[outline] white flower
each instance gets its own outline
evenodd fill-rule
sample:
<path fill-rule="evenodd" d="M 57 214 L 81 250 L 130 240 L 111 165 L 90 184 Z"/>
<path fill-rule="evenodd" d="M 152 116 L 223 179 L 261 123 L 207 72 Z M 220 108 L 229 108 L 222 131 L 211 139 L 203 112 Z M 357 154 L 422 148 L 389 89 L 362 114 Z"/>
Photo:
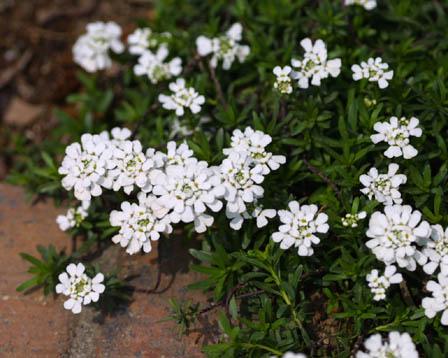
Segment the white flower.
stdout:
<path fill-rule="evenodd" d="M 163 108 L 170 110 L 174 110 L 177 116 L 183 116 L 185 112 L 185 108 L 187 108 L 194 114 L 201 112 L 201 107 L 205 102 L 205 97 L 199 94 L 194 88 L 185 86 L 185 81 L 182 77 L 176 80 L 176 82 L 169 83 L 169 87 L 173 94 L 169 96 L 162 94 L 159 95 L 158 99 L 162 104 Z"/>
<path fill-rule="evenodd" d="M 384 214 L 380 212 L 376 212 L 370 217 L 369 228 L 366 234 L 371 239 L 365 245 L 372 250 L 378 260 L 382 261 L 387 265 L 397 263 L 399 267 L 405 268 L 410 271 L 416 270 L 416 261 L 422 265 L 426 263 L 426 257 L 416 248 L 415 244 L 424 242 L 430 236 L 430 227 L 429 223 L 425 221 L 421 221 L 421 212 L 414 210 L 409 206 L 394 205 L 384 207 Z"/>
<path fill-rule="evenodd" d="M 289 94 L 293 92 L 292 81 L 291 76 L 290 76 L 292 69 L 290 66 L 284 66 L 283 68 L 279 66 L 276 66 L 273 70 L 273 72 L 276 77 L 276 81 L 274 84 L 274 88 L 278 90 L 281 93 L 285 94 Z"/>
<path fill-rule="evenodd" d="M 256 219 L 256 224 L 258 228 L 262 228 L 268 224 L 268 219 L 272 219 L 277 215 L 277 211 L 274 209 L 263 209 L 263 206 L 258 204 L 257 202 L 253 202 L 251 208 L 247 208 L 245 212 L 241 213 L 228 213 L 228 218 L 231 219 L 230 223 L 230 227 L 235 230 L 240 230 L 244 221 L 245 220 Z"/>
<path fill-rule="evenodd" d="M 377 1 L 375 0 L 345 0 L 345 5 L 359 5 L 364 7 L 364 9 L 369 10 L 375 9 L 377 5 Z"/>
<path fill-rule="evenodd" d="M 288 203 L 289 210 L 279 210 L 278 214 L 283 225 L 279 226 L 279 231 L 272 234 L 272 238 L 274 242 L 280 242 L 280 248 L 284 250 L 288 249 L 293 246 L 298 248 L 298 256 L 311 256 L 314 252 L 312 245 L 320 243 L 320 239 L 314 234 L 319 233 L 327 233 L 329 229 L 329 225 L 327 224 L 328 216 L 323 213 L 318 213 L 318 207 L 315 205 L 301 205 L 296 201 L 292 201 Z"/>
<path fill-rule="evenodd" d="M 124 46 L 120 39 L 122 31 L 120 27 L 115 22 L 95 22 L 87 25 L 87 33 L 78 38 L 73 48 L 74 61 L 89 72 L 94 72 L 108 68 L 113 64 L 109 56 L 109 50 L 118 53 L 124 52 Z"/>
<path fill-rule="evenodd" d="M 159 34 L 154 33 L 150 28 L 147 27 L 143 28 L 137 28 L 134 32 L 129 35 L 127 40 L 129 48 L 129 53 L 136 55 L 140 55 L 144 53 L 148 49 L 157 47 L 160 45 L 165 45 L 172 35 L 168 32 L 164 32 Z"/>
<path fill-rule="evenodd" d="M 80 225 L 88 215 L 87 211 L 90 205 L 90 201 L 84 201 L 81 205 L 76 208 L 71 208 L 67 211 L 66 215 L 61 215 L 57 216 L 56 221 L 62 231 L 66 231 L 70 229 L 75 227 L 79 227 Z"/>
<path fill-rule="evenodd" d="M 432 226 L 431 237 L 424 243 L 424 247 L 422 252 L 428 259 L 428 261 L 423 267 L 424 272 L 428 274 L 433 274 L 440 266 L 440 271 L 444 276 L 448 276 L 448 228 L 444 231 L 441 225 L 437 225 Z"/>
<path fill-rule="evenodd" d="M 432 297 L 425 297 L 422 301 L 422 305 L 425 310 L 425 315 L 429 318 L 434 318 L 437 313 L 443 311 L 441 318 L 442 325 L 448 325 L 448 276 L 441 273 L 439 273 L 437 282 L 432 280 L 428 281 L 426 287 L 427 290 L 432 293 Z"/>
<path fill-rule="evenodd" d="M 359 220 L 366 218 L 367 214 L 365 211 L 361 211 L 361 212 L 353 214 L 351 213 L 347 213 L 344 218 L 341 218 L 342 225 L 346 227 L 349 227 L 356 228 L 358 225 Z"/>
<path fill-rule="evenodd" d="M 127 41 L 128 41 L 129 51 L 131 54 L 140 55 L 144 53 L 150 46 L 150 38 L 153 31 L 149 28 L 137 28 L 134 32 L 129 35 Z"/>
<path fill-rule="evenodd" d="M 155 167 L 154 161 L 150 158 L 147 158 L 143 152 L 141 143 L 136 140 L 133 141 L 125 140 L 117 143 L 113 151 L 113 157 L 108 167 L 108 177 L 113 181 L 112 188 L 115 192 L 123 188 L 126 194 L 130 194 L 134 188 L 134 184 L 147 193 L 152 187 L 150 182 L 149 175 L 150 171 Z"/>
<path fill-rule="evenodd" d="M 390 286 L 392 284 L 396 284 L 401 283 L 403 279 L 401 274 L 396 272 L 397 270 L 395 266 L 391 265 L 392 266 L 386 266 L 383 276 L 379 276 L 378 270 L 374 269 L 367 275 L 366 279 L 371 290 L 374 295 L 374 300 L 378 301 L 386 298 L 386 291 Z"/>
<path fill-rule="evenodd" d="M 259 165 L 253 166 L 251 158 L 245 153 L 231 152 L 228 158 L 224 159 L 220 166 L 217 170 L 220 174 L 222 185 L 225 189 L 224 198 L 227 202 L 226 207 L 226 213 L 227 217 L 232 219 L 237 214 L 241 214 L 247 211 L 246 203 L 252 203 L 263 196 L 264 190 L 260 185 L 264 179 L 262 172 L 263 168 Z"/>
<path fill-rule="evenodd" d="M 127 128 L 114 127 L 111 131 L 112 142 L 115 144 L 126 140 L 130 138 L 132 134 L 132 132 Z"/>
<path fill-rule="evenodd" d="M 366 352 L 358 351 L 356 354 L 356 358 L 378 358 L 382 357 L 399 358 L 418 358 L 418 353 L 414 344 L 409 334 L 405 333 L 400 334 L 399 332 L 395 331 L 389 333 L 388 340 L 383 340 L 380 334 L 376 334 L 372 335 L 365 340 L 364 345 Z"/>
<path fill-rule="evenodd" d="M 222 60 L 223 64 L 222 65 L 223 69 L 229 70 L 236 57 L 242 64 L 250 52 L 249 46 L 239 44 L 242 38 L 242 25 L 238 23 L 234 23 L 231 27 L 224 35 L 216 38 L 208 38 L 204 36 L 199 36 L 196 41 L 197 50 L 199 55 L 203 57 L 213 54 L 210 62 L 211 66 L 215 68 L 217 67 L 218 61 Z"/>
<path fill-rule="evenodd" d="M 401 194 L 399 190 L 399 185 L 406 183 L 407 179 L 406 175 L 402 174 L 396 174 L 399 168 L 398 164 L 392 163 L 388 167 L 388 172 L 383 174 L 379 174 L 377 169 L 373 167 L 369 170 L 368 174 L 364 174 L 360 176 L 360 182 L 366 187 L 360 190 L 362 193 L 367 195 L 370 200 L 374 197 L 379 202 L 385 205 L 400 204 L 402 203 Z"/>
<path fill-rule="evenodd" d="M 256 220 L 256 224 L 258 228 L 262 228 L 268 224 L 268 219 L 272 219 L 273 218 L 277 215 L 277 211 L 274 209 L 265 209 L 264 210 L 262 206 L 257 206 L 252 212 L 252 217 L 257 219 Z"/>
<path fill-rule="evenodd" d="M 138 76 L 147 76 L 152 83 L 155 84 L 163 80 L 166 80 L 179 75 L 182 70 L 181 59 L 177 57 L 166 63 L 165 60 L 169 54 L 169 52 L 166 46 L 160 46 L 155 53 L 154 53 L 149 50 L 144 51 L 138 60 L 138 64 L 134 65 L 134 73 Z"/>
<path fill-rule="evenodd" d="M 171 141 L 167 143 L 167 153 L 165 157 L 166 163 L 168 165 L 184 165 L 195 162 L 197 159 L 193 157 L 193 151 L 188 147 L 187 143 L 181 143 L 178 147 L 175 141 Z"/>
<path fill-rule="evenodd" d="M 152 148 L 148 148 L 146 152 L 146 158 L 147 158 L 153 161 L 154 168 L 163 168 L 167 160 L 167 156 L 163 153 Z M 172 142 L 168 142 L 168 148 Z M 175 142 L 174 144 L 174 148 L 176 146 Z M 180 146 L 179 149 L 180 151 Z"/>
<path fill-rule="evenodd" d="M 67 266 L 66 271 L 60 274 L 58 278 L 60 282 L 56 286 L 56 293 L 65 295 L 70 298 L 64 302 L 64 308 L 71 311 L 75 314 L 81 313 L 82 305 L 87 305 L 92 302 L 97 302 L 101 293 L 105 291 L 105 285 L 101 283 L 104 281 L 104 276 L 102 273 L 98 273 L 93 279 L 89 277 L 84 273 L 85 269 L 84 265 L 82 263 L 74 264 L 72 263 Z"/>
<path fill-rule="evenodd" d="M 169 209 L 161 205 L 153 195 L 147 195 L 142 192 L 138 194 L 138 204 L 126 202 L 122 202 L 120 211 L 115 210 L 110 213 L 110 222 L 112 226 L 120 227 L 119 233 L 112 238 L 113 243 L 119 243 L 122 247 L 126 247 L 126 252 L 131 255 L 140 252 L 141 249 L 146 253 L 150 252 L 152 248 L 151 241 L 155 241 L 159 239 L 161 233 L 171 233 L 172 229 L 169 219 L 168 213 Z"/>
<path fill-rule="evenodd" d="M 108 188 L 111 186 L 111 181 L 106 178 L 106 169 L 112 155 L 112 151 L 110 147 L 110 142 L 106 135 L 97 135 L 85 134 L 81 136 L 81 144 L 77 143 L 73 143 L 66 148 L 66 154 L 59 169 L 59 173 L 65 176 L 62 180 L 62 185 L 66 190 L 70 190 L 74 188 L 74 194 L 77 199 L 83 201 L 90 200 L 92 196 L 99 196 L 102 192 L 101 186 Z"/>
<path fill-rule="evenodd" d="M 222 202 L 216 198 L 223 195 L 223 188 L 219 186 L 220 182 L 218 178 L 205 161 L 199 161 L 195 160 L 183 165 L 170 165 L 165 168 L 165 172 L 158 175 L 154 180 L 154 184 L 153 193 L 159 197 L 159 202 L 165 207 L 173 211 L 169 213 L 171 222 L 176 223 L 181 221 L 185 223 L 194 222 L 196 232 L 200 233 L 205 232 L 207 228 L 213 224 L 214 218 L 206 213 L 207 207 L 214 212 L 218 212 L 223 207 Z"/>
<path fill-rule="evenodd" d="M 319 39 L 313 44 L 309 38 L 305 38 L 299 43 L 305 51 L 304 56 L 302 60 L 292 59 L 291 63 L 294 70 L 291 74 L 291 78 L 298 80 L 298 86 L 305 89 L 309 87 L 309 82 L 311 79 L 311 84 L 315 86 L 320 86 L 321 80 L 329 77 L 329 75 L 336 77 L 340 74 L 341 64 L 341 59 L 338 58 L 330 60 L 327 59 L 327 49 L 325 43 Z"/>
<path fill-rule="evenodd" d="M 371 135 L 372 142 L 376 144 L 382 141 L 389 143 L 389 148 L 383 153 L 386 157 L 390 158 L 403 156 L 406 160 L 414 157 L 419 153 L 410 143 L 410 137 L 413 136 L 420 137 L 422 134 L 422 129 L 417 127 L 419 125 L 419 121 L 417 118 L 413 117 L 408 120 L 404 117 L 399 118 L 395 117 L 391 117 L 389 122 L 376 122 L 373 129 L 379 133 Z"/>
<path fill-rule="evenodd" d="M 362 61 L 360 65 L 356 64 L 351 67 L 353 74 L 353 80 L 357 81 L 363 79 L 367 79 L 371 82 L 377 82 L 380 89 L 383 89 L 389 86 L 388 80 L 389 82 L 393 77 L 394 71 L 392 70 L 388 71 L 389 66 L 387 63 L 383 63 L 381 57 L 374 58 L 369 58 L 366 62 Z"/>
<path fill-rule="evenodd" d="M 223 149 L 223 153 L 227 156 L 234 152 L 239 153 L 247 153 L 252 160 L 254 165 L 260 165 L 262 169 L 262 174 L 264 175 L 268 174 L 271 170 L 277 170 L 280 166 L 286 162 L 285 156 L 279 155 L 274 155 L 270 152 L 268 152 L 264 149 L 272 142 L 272 137 L 258 130 L 254 131 L 251 127 L 246 127 L 243 133 L 239 128 L 233 131 L 231 139 L 231 147 Z"/>

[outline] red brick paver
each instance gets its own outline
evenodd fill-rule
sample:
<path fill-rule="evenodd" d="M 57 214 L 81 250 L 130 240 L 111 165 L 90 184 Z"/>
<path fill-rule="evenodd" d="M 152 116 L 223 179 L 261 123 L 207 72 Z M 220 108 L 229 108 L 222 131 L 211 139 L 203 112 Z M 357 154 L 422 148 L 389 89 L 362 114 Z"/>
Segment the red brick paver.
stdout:
<path fill-rule="evenodd" d="M 161 322 L 169 313 L 168 298 L 175 298 L 179 300 L 188 299 L 194 301 L 204 301 L 205 297 L 199 293 L 187 291 L 185 286 L 200 279 L 199 275 L 187 271 L 189 258 L 187 248 L 180 245 L 180 239 L 172 238 L 168 246 L 159 243 L 160 267 L 161 272 L 160 282 L 155 292 L 149 294 L 136 292 L 134 296 L 134 300 L 126 311 L 105 319 L 104 323 L 101 327 L 101 333 L 97 351 L 100 356 L 165 357 L 202 357 L 200 348 L 204 338 L 202 333 L 191 334 L 187 337 L 183 337 L 178 334 L 178 328 L 174 322 L 170 321 Z M 135 257 L 121 255 L 119 260 L 121 267 L 130 272 L 134 272 L 137 267 L 140 276 L 131 282 L 138 288 L 143 289 L 153 289 L 156 285 L 159 268 L 154 261 L 147 260 L 145 256 Z"/>
<path fill-rule="evenodd" d="M 19 188 L 4 184 L 0 184 L 0 356 L 16 357 L 39 356 L 57 356 L 65 351 L 69 337 L 69 322 L 70 314 L 61 308 L 61 301 L 54 301 L 52 297 L 44 298 L 40 290 L 27 295 L 16 292 L 15 288 L 22 282 L 30 278 L 26 271 L 29 265 L 18 256 L 21 251 L 36 255 L 36 244 L 47 245 L 51 243 L 60 248 L 66 246 L 68 237 L 60 231 L 55 222 L 55 216 L 62 211 L 47 203 L 42 202 L 32 206 L 26 202 L 23 191 Z"/>

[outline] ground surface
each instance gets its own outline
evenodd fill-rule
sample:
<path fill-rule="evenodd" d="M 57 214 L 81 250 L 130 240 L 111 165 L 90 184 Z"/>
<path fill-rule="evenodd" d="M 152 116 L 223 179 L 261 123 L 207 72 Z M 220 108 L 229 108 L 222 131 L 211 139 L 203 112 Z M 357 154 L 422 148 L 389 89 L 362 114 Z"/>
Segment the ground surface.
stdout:
<path fill-rule="evenodd" d="M 203 332 L 210 332 L 211 328 L 205 320 L 202 327 L 185 338 L 179 336 L 174 322 L 161 322 L 168 314 L 168 299 L 173 297 L 203 301 L 204 297 L 197 293 L 192 293 L 184 289 L 186 285 L 199 279 L 196 273 L 187 273 L 189 258 L 186 249 L 179 246 L 182 241 L 173 239 L 162 245 L 150 255 L 129 257 L 123 250 L 115 246 L 108 249 L 95 261 L 106 271 L 119 266 L 121 275 L 136 277 L 130 282 L 133 286 L 144 289 L 155 288 L 159 269 L 161 273 L 159 286 L 153 293 L 134 292 L 132 304 L 107 316 L 87 307 L 80 315 L 75 316 L 62 308 L 63 298 L 43 297 L 41 290 L 24 295 L 16 292 L 15 287 L 30 276 L 26 273 L 28 265 L 18 256 L 20 252 L 36 253 L 35 246 L 52 244 L 61 249 L 69 247 L 69 237 L 59 230 L 54 220 L 56 215 L 64 210 L 55 207 L 49 202 L 42 202 L 32 205 L 26 201 L 22 189 L 4 184 L 0 184 L 0 277 L 0 356 L 15 357 L 139 357 L 201 357 L 200 347 L 204 340 Z"/>
<path fill-rule="evenodd" d="M 78 36 L 85 31 L 85 24 L 94 21 L 115 21 L 122 26 L 125 36 L 135 28 L 136 19 L 150 19 L 153 15 L 152 0 L 0 0 L 0 172 L 0 179 L 4 179 L 14 161 L 15 145 L 14 139 L 19 133 L 24 135 L 29 142 L 40 143 L 58 122 L 52 117 L 52 111 L 56 106 L 70 112 L 70 108 L 64 100 L 79 87 L 75 72 L 80 69 L 73 62 L 71 49 Z"/>

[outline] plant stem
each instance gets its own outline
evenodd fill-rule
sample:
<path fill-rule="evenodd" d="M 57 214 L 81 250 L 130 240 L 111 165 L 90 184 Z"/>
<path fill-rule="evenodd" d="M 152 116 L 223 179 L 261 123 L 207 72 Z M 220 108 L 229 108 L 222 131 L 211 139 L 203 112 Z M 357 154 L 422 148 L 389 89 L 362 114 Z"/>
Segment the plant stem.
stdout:
<path fill-rule="evenodd" d="M 220 83 L 218 79 L 217 78 L 215 70 L 209 61 L 208 65 L 210 76 L 214 84 L 217 95 L 218 98 L 222 106 L 226 111 L 228 107 L 228 106 L 227 102 L 226 102 L 222 88 Z"/>
<path fill-rule="evenodd" d="M 271 266 L 270 271 L 270 272 L 272 276 L 280 291 L 281 296 L 285 303 L 289 306 L 293 319 L 294 323 L 296 324 L 299 329 L 306 344 L 308 347 L 311 343 L 310 338 L 308 334 L 303 326 L 301 321 L 298 316 L 294 306 L 289 296 L 282 286 L 281 287 L 281 282 L 280 278 L 275 272 L 273 268 Z"/>
<path fill-rule="evenodd" d="M 413 299 L 409 289 L 405 281 L 404 280 L 400 282 L 400 287 L 403 298 L 408 306 L 415 307 L 415 303 Z"/>
<path fill-rule="evenodd" d="M 317 168 L 310 163 L 309 163 L 307 159 L 303 158 L 302 160 L 303 162 L 311 172 L 319 177 L 332 188 L 335 193 L 340 200 L 342 200 L 342 195 L 340 191 L 334 182 L 323 173 Z"/>
<path fill-rule="evenodd" d="M 241 343 L 242 347 L 247 349 L 254 348 L 259 348 L 272 353 L 279 356 L 282 356 L 283 354 L 282 352 L 267 346 L 261 344 L 245 343 Z"/>

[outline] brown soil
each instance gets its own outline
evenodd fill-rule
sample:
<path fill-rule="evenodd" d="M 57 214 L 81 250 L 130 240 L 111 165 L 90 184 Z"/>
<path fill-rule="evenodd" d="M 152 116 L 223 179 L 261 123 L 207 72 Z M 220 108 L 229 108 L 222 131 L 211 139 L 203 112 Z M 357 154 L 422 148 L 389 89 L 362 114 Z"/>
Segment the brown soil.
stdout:
<path fill-rule="evenodd" d="M 14 145 L 12 139 L 17 132 L 25 133 L 27 139 L 33 142 L 41 142 L 56 123 L 51 120 L 51 111 L 54 106 L 67 107 L 63 100 L 79 86 L 76 76 L 77 66 L 73 63 L 71 49 L 77 37 L 84 32 L 85 25 L 89 22 L 100 20 L 114 20 L 123 27 L 125 35 L 134 28 L 136 19 L 150 18 L 153 13 L 151 0 L 34 0 L 30 1 L 14 0 L 0 0 L 0 154 L 0 179 L 4 178 L 14 159 L 11 154 Z M 16 123 L 5 123 L 4 118 L 12 108 L 11 103 L 20 100 L 39 109 L 41 114 L 35 118 L 25 112 L 25 119 Z"/>

